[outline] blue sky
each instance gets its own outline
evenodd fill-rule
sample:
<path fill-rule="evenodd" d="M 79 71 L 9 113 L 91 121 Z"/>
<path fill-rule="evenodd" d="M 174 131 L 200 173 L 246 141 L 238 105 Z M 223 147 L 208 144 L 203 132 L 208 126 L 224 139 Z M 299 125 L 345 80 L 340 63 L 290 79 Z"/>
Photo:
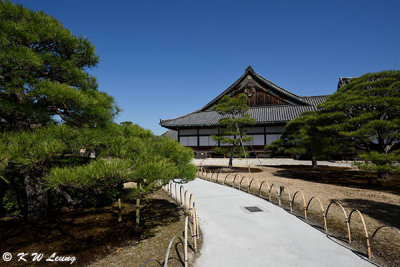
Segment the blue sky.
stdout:
<path fill-rule="evenodd" d="M 338 78 L 342 76 L 358 76 L 368 72 L 400 68 L 400 1 L 377 0 L 343 1 L 250 1 L 218 1 L 192 0 L 180 1 L 166 0 L 160 1 L 84 0 L 13 0 L 33 10 L 41 10 L 55 17 L 75 34 L 87 37 L 95 46 L 100 59 L 98 67 L 92 70 L 99 83 L 99 89 L 113 95 L 123 110 L 116 122 L 130 120 L 160 135 L 166 130 L 158 125 L 160 118 L 165 119 L 177 117 L 201 108 L 235 81 L 249 64 L 261 75 L 291 92 L 304 96 L 330 94 L 336 90 Z"/>

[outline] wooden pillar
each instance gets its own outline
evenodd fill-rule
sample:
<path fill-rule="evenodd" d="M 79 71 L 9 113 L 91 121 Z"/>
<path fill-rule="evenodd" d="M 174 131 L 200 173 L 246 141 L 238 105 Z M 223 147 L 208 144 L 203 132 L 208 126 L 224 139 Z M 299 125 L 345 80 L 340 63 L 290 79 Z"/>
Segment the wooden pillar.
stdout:
<path fill-rule="evenodd" d="M 264 146 L 268 145 L 267 144 L 266 128 L 264 125 L 263 129 L 264 127 Z"/>

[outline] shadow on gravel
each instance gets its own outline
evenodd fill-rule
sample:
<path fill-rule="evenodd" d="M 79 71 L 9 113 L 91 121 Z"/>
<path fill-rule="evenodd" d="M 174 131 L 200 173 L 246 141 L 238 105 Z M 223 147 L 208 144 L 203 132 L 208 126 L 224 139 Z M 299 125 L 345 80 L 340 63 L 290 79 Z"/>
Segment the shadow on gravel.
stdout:
<path fill-rule="evenodd" d="M 400 227 L 400 204 L 396 205 L 388 203 L 378 202 L 372 200 L 360 199 L 341 199 L 335 201 L 340 201 L 341 203 L 346 205 L 363 211 L 363 213 L 377 220 L 382 222 L 382 224 L 387 225 L 391 225 L 396 227 Z"/>
<path fill-rule="evenodd" d="M 321 166 L 313 170 L 310 166 L 273 166 L 281 169 L 274 173 L 274 176 L 294 179 L 298 179 L 320 183 L 338 185 L 348 187 L 366 189 L 371 189 L 390 193 L 400 195 L 400 175 L 394 175 L 390 178 L 392 179 L 377 181 L 375 174 L 357 170 L 351 170 L 350 168 Z"/>

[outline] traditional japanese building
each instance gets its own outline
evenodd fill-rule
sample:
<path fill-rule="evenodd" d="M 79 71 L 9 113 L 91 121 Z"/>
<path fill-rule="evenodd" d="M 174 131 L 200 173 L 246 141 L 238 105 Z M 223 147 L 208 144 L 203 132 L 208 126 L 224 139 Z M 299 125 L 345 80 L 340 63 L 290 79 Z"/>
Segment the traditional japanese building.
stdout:
<path fill-rule="evenodd" d="M 250 108 L 248 113 L 251 117 L 256 119 L 256 124 L 248 128 L 247 134 L 253 137 L 253 141 L 249 145 L 249 152 L 264 152 L 264 146 L 269 144 L 273 141 L 279 139 L 284 129 L 287 122 L 300 116 L 303 112 L 316 110 L 317 105 L 325 101 L 328 95 L 316 96 L 299 96 L 288 91 L 271 82 L 255 72 L 252 67 L 249 66 L 241 77 L 225 90 L 201 109 L 174 119 L 160 120 L 160 125 L 173 131 L 176 135 L 176 139 L 185 146 L 191 147 L 196 152 L 212 156 L 214 147 L 221 145 L 212 138 L 212 135 L 218 134 L 219 120 L 223 117 L 215 111 L 214 107 L 225 94 L 234 97 L 241 93 L 245 93 L 249 98 L 249 103 Z"/>

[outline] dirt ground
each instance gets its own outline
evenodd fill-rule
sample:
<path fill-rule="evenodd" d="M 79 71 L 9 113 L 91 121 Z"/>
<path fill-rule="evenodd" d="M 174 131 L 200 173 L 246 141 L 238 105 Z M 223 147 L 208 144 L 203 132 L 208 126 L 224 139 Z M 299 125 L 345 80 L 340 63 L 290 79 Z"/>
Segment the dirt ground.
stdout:
<path fill-rule="evenodd" d="M 283 185 L 285 189 L 282 195 L 282 207 L 289 211 L 288 190 L 292 196 L 297 191 L 303 192 L 307 204 L 311 197 L 317 197 L 321 202 L 325 211 L 331 201 L 339 201 L 344 207 L 348 216 L 352 209 L 358 209 L 364 217 L 369 237 L 371 237 L 374 231 L 380 226 L 385 225 L 400 226 L 400 176 L 394 176 L 391 180 L 378 182 L 373 174 L 366 173 L 353 168 L 331 167 L 321 167 L 314 169 L 308 166 L 276 166 L 272 167 L 257 167 L 249 174 L 245 167 L 237 169 L 234 173 L 238 173 L 234 187 L 238 187 L 239 181 L 242 180 L 242 190 L 247 191 L 249 182 L 254 178 L 250 191 L 254 194 L 258 194 L 261 182 L 266 181 L 262 187 L 262 197 L 268 198 L 267 182 L 274 185 L 271 191 L 271 199 L 272 203 L 278 203 L 277 189 Z M 390 266 L 400 266 L 400 233 L 390 228 L 382 228 L 374 238 L 372 246 L 373 260 L 380 264 Z M 348 243 L 348 232 L 343 211 L 337 205 L 331 205 L 327 218 L 328 233 L 335 237 Z M 350 223 L 352 239 L 351 247 L 366 256 L 367 252 L 367 245 L 363 225 L 358 214 L 353 213 Z M 311 203 L 309 208 L 307 222 L 324 231 L 324 222 L 321 207 L 315 198 Z M 293 204 L 293 211 L 295 215 L 304 219 L 304 211 L 302 195 L 298 193 Z M 215 172 L 222 172 L 219 177 L 220 184 L 230 170 L 214 166 L 204 167 Z M 234 175 L 230 174 L 225 181 L 231 186 Z M 216 178 L 216 174 L 213 174 L 213 182 Z"/>
<path fill-rule="evenodd" d="M 175 236 L 183 237 L 183 234 L 185 222 L 185 217 L 182 211 L 179 210 L 175 215 L 178 218 L 165 225 L 158 224 L 151 232 L 151 234 L 135 245 L 122 247 L 122 248 L 101 259 L 91 263 L 89 266 L 95 267 L 99 266 L 114 266 L 118 267 L 129 266 L 142 266 L 145 262 L 146 267 L 158 266 L 163 262 L 170 240 Z M 168 266 L 183 266 L 181 262 L 183 259 L 182 246 L 177 237 L 173 242 L 170 252 Z M 174 205 L 176 205 L 169 196 L 164 192 L 160 192 L 154 197 L 164 199 Z M 193 257 L 193 253 L 189 253 L 190 257 Z M 154 217 L 158 217 L 157 212 Z M 188 251 L 191 252 L 189 247 Z"/>
<path fill-rule="evenodd" d="M 139 266 L 147 260 L 153 259 L 163 262 L 170 239 L 176 235 L 181 236 L 184 228 L 184 217 L 182 212 L 164 191 L 160 190 L 146 197 L 142 211 L 142 220 L 145 226 L 135 227 L 135 208 L 134 201 L 123 200 L 122 209 L 123 222 L 117 223 L 118 212 L 117 204 L 103 208 L 83 209 L 63 209 L 47 219 L 34 223 L 26 222 L 22 220 L 8 219 L 0 219 L 0 251 L 12 253 L 13 257 L 12 261 L 6 263 L 0 259 L 0 265 L 13 266 L 48 266 L 53 264 L 44 261 L 55 251 L 59 255 L 77 257 L 73 266 Z M 44 253 L 43 261 L 33 264 L 30 255 L 26 257 L 27 263 L 17 262 L 17 255 L 21 252 L 30 253 L 37 252 Z M 176 250 L 183 251 L 175 242 L 169 262 L 169 266 L 183 266 L 178 260 Z M 144 266 L 160 266 L 154 261 Z M 64 263 L 65 267 L 71 263 Z"/>

